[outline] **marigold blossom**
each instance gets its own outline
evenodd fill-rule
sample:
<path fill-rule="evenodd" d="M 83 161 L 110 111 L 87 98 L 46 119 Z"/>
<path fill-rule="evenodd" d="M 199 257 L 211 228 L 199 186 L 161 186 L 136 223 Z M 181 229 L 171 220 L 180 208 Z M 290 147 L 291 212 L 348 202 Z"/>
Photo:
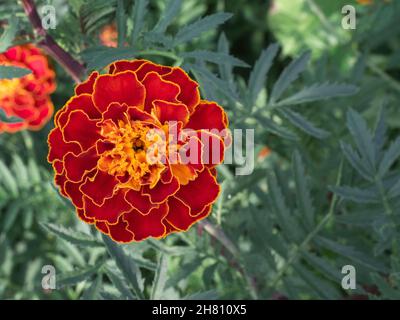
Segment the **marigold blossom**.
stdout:
<path fill-rule="evenodd" d="M 4 111 L 7 117 L 15 117 L 20 120 L 11 122 L 4 122 L 0 121 L 0 132 L 6 132 L 13 133 L 24 129 L 37 130 L 41 129 L 48 121 L 53 113 L 53 105 L 49 96 L 56 88 L 54 71 L 50 67 L 46 56 L 36 46 L 30 45 L 16 46 L 11 48 L 0 55 L 0 65 L 15 66 L 30 69 L 32 73 L 21 78 L 7 79 L 0 79 L 0 109 Z"/>
<path fill-rule="evenodd" d="M 113 62 L 107 74 L 92 73 L 88 79 L 75 88 L 75 94 L 55 116 L 55 127 L 48 136 L 49 152 L 48 159 L 55 171 L 55 183 L 59 186 L 61 194 L 70 199 L 76 208 L 77 215 L 85 222 L 92 224 L 118 242 L 140 241 L 150 237 L 161 238 L 173 232 L 186 231 L 196 222 L 208 216 L 221 190 L 216 178 L 215 166 L 222 162 L 225 149 L 230 142 L 230 136 L 227 131 L 228 119 L 223 109 L 217 103 L 201 100 L 197 83 L 190 78 L 181 68 L 158 65 L 146 60 L 122 61 Z"/>
<path fill-rule="evenodd" d="M 104 46 L 111 47 L 117 47 L 118 45 L 118 34 L 117 29 L 115 24 L 110 24 L 103 27 L 99 35 L 100 41 Z"/>

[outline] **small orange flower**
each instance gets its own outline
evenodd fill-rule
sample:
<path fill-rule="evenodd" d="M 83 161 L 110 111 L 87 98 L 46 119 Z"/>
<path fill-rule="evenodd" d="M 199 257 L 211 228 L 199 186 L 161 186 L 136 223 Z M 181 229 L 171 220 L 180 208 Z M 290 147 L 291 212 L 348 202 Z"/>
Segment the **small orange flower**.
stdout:
<path fill-rule="evenodd" d="M 0 107 L 8 117 L 18 117 L 20 121 L 10 123 L 0 122 L 0 132 L 9 132 L 11 133 L 25 129 L 38 130 L 44 126 L 53 114 L 53 105 L 49 96 L 56 88 L 54 71 L 50 68 L 46 56 L 36 47 L 32 45 L 14 46 L 0 55 L 0 65 L 10 65 L 30 69 L 32 73 L 21 78 L 9 79 L 0 79 Z"/>
<path fill-rule="evenodd" d="M 216 177 L 216 165 L 222 162 L 225 148 L 232 139 L 227 131 L 228 119 L 223 109 L 217 103 L 201 100 L 197 84 L 181 68 L 158 65 L 146 60 L 116 61 L 111 65 L 107 74 L 92 73 L 86 82 L 79 84 L 75 89 L 75 94 L 55 116 L 55 127 L 48 137 L 49 149 L 48 161 L 52 163 L 56 174 L 55 181 L 63 195 L 72 201 L 80 218 L 87 223 L 94 224 L 98 229 L 118 242 L 140 241 L 149 237 L 160 238 L 173 232 L 186 231 L 196 222 L 208 216 L 220 190 Z"/>
<path fill-rule="evenodd" d="M 373 4 L 373 0 L 357 0 L 357 2 L 363 5 L 368 5 Z"/>
<path fill-rule="evenodd" d="M 259 151 L 258 155 L 258 159 L 261 161 L 268 157 L 270 155 L 271 151 L 267 146 L 265 146 Z"/>
<path fill-rule="evenodd" d="M 114 23 L 103 27 L 100 33 L 99 38 L 100 36 L 100 41 L 104 46 L 111 47 L 115 47 L 119 46 L 117 41 L 118 37 L 117 29 Z"/>

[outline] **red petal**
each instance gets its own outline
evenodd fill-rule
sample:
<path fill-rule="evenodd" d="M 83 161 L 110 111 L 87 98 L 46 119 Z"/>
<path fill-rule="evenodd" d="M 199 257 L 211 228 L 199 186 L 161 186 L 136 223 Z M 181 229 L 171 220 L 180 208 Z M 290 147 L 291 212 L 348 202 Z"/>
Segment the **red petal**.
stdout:
<path fill-rule="evenodd" d="M 79 84 L 75 87 L 75 94 L 78 95 L 85 93 L 92 94 L 95 81 L 99 75 L 100 74 L 96 71 L 93 71 L 87 80 Z"/>
<path fill-rule="evenodd" d="M 139 81 L 141 81 L 145 78 L 148 73 L 153 72 L 154 72 L 160 75 L 163 75 L 168 73 L 171 72 L 171 67 L 159 65 L 149 61 L 146 61 L 146 63 L 144 63 L 136 70 L 136 74 Z"/>
<path fill-rule="evenodd" d="M 198 176 L 195 180 L 188 183 L 187 185 L 181 186 L 180 190 L 176 193 L 175 197 L 180 199 L 188 206 L 191 208 L 191 216 L 196 216 L 200 214 L 204 209 L 206 207 L 213 203 L 217 198 L 219 194 L 220 188 L 217 182 L 215 177 L 211 174 L 208 168 L 205 168 Z"/>
<path fill-rule="evenodd" d="M 164 218 L 168 213 L 168 204 L 164 203 L 158 208 L 152 209 L 148 215 L 143 215 L 139 212 L 135 210 L 124 214 L 124 220 L 128 222 L 128 229 L 134 233 L 134 237 L 135 241 L 140 241 L 145 239 L 149 237 L 154 237 L 158 238 L 164 236 L 166 231 L 165 225 L 162 222 Z"/>
<path fill-rule="evenodd" d="M 202 163 L 210 167 L 213 167 L 223 162 L 225 150 L 225 145 L 223 139 L 219 136 L 212 133 L 204 130 L 198 131 L 198 136 L 203 146 L 203 156 Z"/>
<path fill-rule="evenodd" d="M 77 156 L 72 153 L 68 153 L 64 158 L 64 164 L 66 172 L 66 177 L 72 182 L 78 182 L 82 181 L 84 174 L 90 171 L 96 167 L 99 157 L 97 154 L 95 145 L 86 151 L 81 153 Z"/>
<path fill-rule="evenodd" d="M 142 190 L 142 194 L 145 195 L 149 195 L 152 203 L 161 203 L 165 201 L 168 197 L 176 193 L 179 188 L 179 184 L 177 179 L 173 178 L 170 183 L 165 184 L 160 180 L 152 189 L 147 185 L 144 186 Z"/>
<path fill-rule="evenodd" d="M 227 128 L 228 122 L 226 114 L 222 107 L 215 103 L 216 102 L 201 101 L 199 105 L 195 109 L 186 127 L 196 130 L 205 129 L 209 130 L 216 129 L 221 131 Z"/>
<path fill-rule="evenodd" d="M 115 187 L 119 182 L 112 176 L 102 171 L 98 170 L 94 177 L 86 179 L 85 183 L 83 183 L 80 189 L 86 196 L 93 200 L 95 204 L 100 205 L 104 204 L 105 199 L 113 197 Z"/>
<path fill-rule="evenodd" d="M 163 76 L 163 79 L 170 81 L 177 84 L 180 88 L 180 93 L 178 96 L 178 100 L 183 103 L 187 106 L 190 112 L 192 112 L 195 106 L 199 103 L 200 99 L 200 95 L 197 82 L 193 81 L 187 74 L 187 73 L 180 68 L 173 68 L 172 72 L 168 74 Z"/>
<path fill-rule="evenodd" d="M 97 121 L 89 119 L 89 118 L 83 111 L 79 110 L 75 110 L 69 114 L 69 118 L 63 130 L 63 136 L 67 142 L 76 142 L 80 144 L 83 150 L 86 150 L 95 144 L 97 140 L 101 138 L 99 134 L 99 129 L 96 125 Z"/>
<path fill-rule="evenodd" d="M 93 97 L 94 102 L 100 111 L 105 111 L 112 102 L 126 103 L 129 106 L 135 106 L 143 110 L 143 105 L 145 97 L 145 90 L 142 84 L 137 79 L 136 75 L 131 71 L 126 71 L 113 75 L 100 75 L 95 82 Z"/>
<path fill-rule="evenodd" d="M 106 222 L 100 221 L 99 221 L 95 223 L 96 228 L 103 233 L 109 235 L 109 229 Z"/>
<path fill-rule="evenodd" d="M 56 113 L 55 120 L 56 124 L 62 129 L 68 121 L 68 116 L 72 111 L 77 110 L 82 110 L 89 118 L 89 119 L 93 120 L 101 118 L 101 114 L 94 105 L 92 99 L 91 95 L 87 94 L 83 94 L 78 96 L 73 96 L 57 114 Z"/>
<path fill-rule="evenodd" d="M 187 231 L 193 224 L 209 215 L 211 211 L 211 207 L 209 206 L 205 207 L 201 213 L 194 217 L 190 215 L 190 208 L 184 203 L 180 200 L 175 197 L 170 197 L 168 200 L 168 205 L 170 209 L 166 219 L 173 227 L 179 230 L 183 231 Z"/>
<path fill-rule="evenodd" d="M 150 202 L 150 198 L 148 195 L 144 195 L 137 191 L 131 189 L 126 193 L 125 198 L 132 206 L 134 208 L 144 215 L 148 214 L 152 208 L 154 208 L 158 206 L 158 205 L 153 204 Z"/>
<path fill-rule="evenodd" d="M 130 61 L 126 60 L 119 60 L 121 61 L 117 61 L 110 65 L 109 73 L 111 74 L 115 74 L 121 72 L 130 70 L 131 71 L 135 71 L 143 64 L 149 61 L 145 60 L 134 60 Z"/>
<path fill-rule="evenodd" d="M 146 89 L 146 93 L 145 106 L 144 110 L 150 113 L 153 106 L 153 100 L 163 100 L 169 102 L 178 102 L 176 98 L 179 93 L 179 87 L 174 83 L 163 80 L 158 74 L 154 72 L 149 72 L 146 76 L 142 82 Z"/>
<path fill-rule="evenodd" d="M 118 219 L 123 213 L 131 211 L 132 209 L 131 205 L 125 200 L 125 192 L 120 189 L 114 196 L 110 198 L 105 200 L 104 203 L 100 206 L 97 205 L 86 196 L 83 197 L 84 209 L 85 215 L 90 218 L 93 218 L 97 221 L 105 221 L 110 224 L 114 224 L 117 223 Z"/>
<path fill-rule="evenodd" d="M 116 224 L 107 224 L 108 229 L 109 231 L 109 235 L 114 241 L 122 243 L 126 243 L 130 242 L 134 240 L 134 236 L 132 232 L 127 229 L 128 227 L 128 222 L 124 221 L 122 215 Z"/>
<path fill-rule="evenodd" d="M 87 223 L 91 224 L 95 223 L 95 220 L 93 219 L 87 218 L 84 214 L 83 210 L 81 209 L 77 209 L 76 212 L 79 218 L 83 221 Z"/>
<path fill-rule="evenodd" d="M 78 143 L 74 142 L 65 142 L 65 141 L 59 128 L 54 128 L 50 133 L 48 137 L 49 150 L 48 159 L 49 162 L 53 162 L 55 160 L 62 160 L 66 153 L 71 152 L 75 154 L 79 154 L 82 150 Z"/>
<path fill-rule="evenodd" d="M 161 124 L 170 121 L 180 121 L 184 124 L 188 123 L 189 117 L 189 112 L 187 108 L 184 104 L 178 104 L 170 102 L 159 100 L 155 100 L 153 103 L 154 106 L 153 111 L 156 117 L 160 120 Z"/>
<path fill-rule="evenodd" d="M 79 208 L 83 208 L 83 202 L 82 197 L 83 197 L 82 193 L 79 189 L 79 188 L 81 185 L 81 183 L 75 183 L 68 181 L 66 181 L 64 186 L 66 195 L 70 198 L 75 207 Z"/>

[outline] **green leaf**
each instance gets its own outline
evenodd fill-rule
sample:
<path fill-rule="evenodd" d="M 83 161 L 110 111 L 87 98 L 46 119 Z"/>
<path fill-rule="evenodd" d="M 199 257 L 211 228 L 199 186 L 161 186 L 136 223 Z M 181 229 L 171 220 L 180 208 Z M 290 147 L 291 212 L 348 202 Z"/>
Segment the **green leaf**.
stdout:
<path fill-rule="evenodd" d="M 330 187 L 330 190 L 346 200 L 350 200 L 359 203 L 371 204 L 380 202 L 380 199 L 376 192 L 369 190 L 346 186 L 339 186 L 335 187 Z"/>
<path fill-rule="evenodd" d="M 116 17 L 117 22 L 118 40 L 118 47 L 123 47 L 125 39 L 126 29 L 125 9 L 124 6 L 124 0 L 117 0 L 117 4 Z"/>
<path fill-rule="evenodd" d="M 218 299 L 218 295 L 216 291 L 215 290 L 211 290 L 209 291 L 201 292 L 192 294 L 181 299 L 186 300 L 216 300 Z"/>
<path fill-rule="evenodd" d="M 111 268 L 107 266 L 106 271 L 106 273 L 115 287 L 121 294 L 125 299 L 134 300 L 135 296 L 131 293 L 130 289 L 126 286 L 125 281 L 124 279 Z"/>
<path fill-rule="evenodd" d="M 298 208 L 300 212 L 305 219 L 307 228 L 311 229 L 314 224 L 315 218 L 315 211 L 313 206 L 309 188 L 308 188 L 305 169 L 299 152 L 296 150 L 293 155 L 293 161 L 292 159 L 293 167 L 293 171 L 295 180 L 296 190 L 296 199 Z"/>
<path fill-rule="evenodd" d="M 219 52 L 214 52 L 203 50 L 195 50 L 195 51 L 180 53 L 181 57 L 186 58 L 193 58 L 214 63 L 220 65 L 227 64 L 233 66 L 244 67 L 248 67 L 250 66 L 246 63 L 228 54 Z"/>
<path fill-rule="evenodd" d="M 385 153 L 382 160 L 379 165 L 378 172 L 379 176 L 382 177 L 388 172 L 390 168 L 394 163 L 400 156 L 400 137 L 398 137 L 390 146 L 386 152 Z"/>
<path fill-rule="evenodd" d="M 309 60 L 311 56 L 310 52 L 305 52 L 299 57 L 291 62 L 283 71 L 274 85 L 272 91 L 270 99 L 270 103 L 273 104 L 279 99 L 282 94 L 299 76 L 305 69 Z"/>
<path fill-rule="evenodd" d="M 102 274 L 99 274 L 96 278 L 91 284 L 85 291 L 82 297 L 83 300 L 96 300 L 99 294 L 100 289 L 102 284 Z"/>
<path fill-rule="evenodd" d="M 137 266 L 133 259 L 128 256 L 124 251 L 122 247 L 116 243 L 107 236 L 106 235 L 102 235 L 105 244 L 110 255 L 115 261 L 116 264 L 132 287 L 136 296 L 140 299 L 144 299 L 144 293 L 143 295 L 141 280 L 142 282 L 140 270 Z"/>
<path fill-rule="evenodd" d="M 13 175 L 4 163 L 0 159 L 0 180 L 2 185 L 10 192 L 13 197 L 16 197 L 19 193 L 18 189 L 18 185 Z"/>
<path fill-rule="evenodd" d="M 18 19 L 14 16 L 14 12 L 9 13 L 13 16 L 12 18 L 8 20 L 9 25 L 8 26 L 3 33 L 0 38 L 0 53 L 5 51 L 11 46 L 16 34 L 18 30 Z M 0 79 L 2 78 L 0 75 Z"/>
<path fill-rule="evenodd" d="M 175 37 L 175 44 L 181 44 L 185 42 L 190 41 L 202 34 L 204 32 L 215 29 L 221 24 L 222 24 L 230 18 L 233 14 L 227 13 L 220 12 L 222 13 L 216 13 L 202 18 L 196 21 L 181 28 L 178 32 Z"/>
<path fill-rule="evenodd" d="M 12 66 L 10 66 L 0 65 L 0 79 L 7 79 L 20 78 L 27 75 L 32 73 L 32 71 L 30 69 Z"/>
<path fill-rule="evenodd" d="M 330 133 L 322 129 L 318 128 L 313 124 L 301 115 L 298 113 L 288 108 L 284 108 L 282 107 L 277 109 L 278 114 L 279 113 L 288 120 L 295 126 L 297 127 L 306 133 L 314 137 L 319 139 L 323 139 L 327 138 L 330 134 Z"/>
<path fill-rule="evenodd" d="M 295 141 L 299 140 L 298 136 L 294 133 L 285 127 L 282 126 L 278 124 L 272 120 L 268 118 L 261 118 L 259 119 L 263 126 L 265 130 L 266 130 L 276 135 L 286 139 Z"/>
<path fill-rule="evenodd" d="M 21 211 L 22 207 L 20 202 L 12 202 L 8 207 L 4 216 L 4 219 L 2 225 L 2 231 L 3 233 L 7 233 L 13 226 L 13 225 L 16 220 L 18 215 Z"/>
<path fill-rule="evenodd" d="M 67 241 L 72 244 L 84 247 L 103 247 L 103 243 L 89 235 L 75 230 L 67 229 L 62 226 L 59 226 L 51 223 L 47 223 L 41 222 L 40 224 L 45 230 L 54 234 L 62 239 Z"/>
<path fill-rule="evenodd" d="M 329 99 L 335 97 L 340 97 L 352 95 L 356 94 L 358 91 L 358 87 L 348 84 L 332 83 L 327 82 L 320 84 L 315 84 L 309 87 L 307 87 L 296 93 L 282 100 L 275 104 L 276 106 L 293 105 L 323 100 Z"/>
<path fill-rule="evenodd" d="M 273 62 L 273 61 L 277 54 L 279 49 L 279 45 L 275 43 L 268 46 L 269 47 L 263 51 L 258 59 L 255 64 L 250 75 L 248 84 L 249 92 L 249 103 L 252 107 L 256 101 L 258 96 L 261 91 L 265 86 L 267 79 L 268 74 Z"/>
<path fill-rule="evenodd" d="M 155 300 L 162 299 L 163 290 L 164 290 L 166 284 L 167 278 L 167 256 L 161 253 L 159 257 L 159 259 L 155 276 L 152 287 L 150 299 Z"/>
<path fill-rule="evenodd" d="M 379 114 L 375 128 L 374 137 L 374 145 L 376 146 L 376 150 L 375 151 L 377 155 L 380 153 L 386 141 L 387 124 L 386 123 L 386 108 L 382 107 Z"/>
<path fill-rule="evenodd" d="M 93 275 L 99 272 L 100 268 L 103 266 L 104 262 L 103 260 L 92 266 L 89 266 L 85 268 L 71 272 L 65 273 L 59 276 L 57 276 L 57 288 L 62 288 L 63 286 L 67 286 L 74 285 L 78 283 L 88 279 L 89 278 Z"/>
<path fill-rule="evenodd" d="M 147 8 L 149 1 L 147 0 L 137 0 L 134 2 L 134 6 L 132 11 L 133 23 L 133 29 L 131 39 L 131 43 L 132 47 L 136 47 L 141 32 L 142 32 L 144 25 L 147 12 Z"/>
<path fill-rule="evenodd" d="M 350 260 L 360 264 L 372 270 L 380 272 L 387 272 L 387 269 L 383 263 L 379 260 L 375 259 L 369 255 L 354 248 L 354 247 L 341 244 L 327 238 L 319 236 L 316 236 L 315 241 L 321 246 L 332 251 L 349 259 Z"/>
<path fill-rule="evenodd" d="M 164 33 L 173 20 L 179 13 L 181 8 L 182 2 L 182 0 L 171 0 L 165 5 L 165 9 L 162 14 L 159 20 L 152 31 L 152 32 L 157 33 Z"/>
<path fill-rule="evenodd" d="M 111 63 L 116 60 L 126 59 L 130 59 L 135 57 L 137 53 L 132 47 L 115 48 L 107 47 L 100 47 L 95 50 L 91 51 L 87 51 L 83 53 L 84 60 L 88 62 L 87 67 L 88 70 L 97 70 L 101 69 L 105 67 Z"/>
<path fill-rule="evenodd" d="M 369 181 L 373 181 L 374 179 L 367 167 L 355 150 L 349 145 L 343 142 L 340 142 L 341 148 L 343 153 L 348 161 L 355 170 L 363 177 L 367 180 Z"/>
<path fill-rule="evenodd" d="M 359 113 L 351 109 L 347 112 L 347 125 L 349 130 L 352 135 L 357 146 L 359 152 L 362 156 L 363 163 L 367 166 L 369 172 L 375 173 L 375 151 L 373 143 L 373 138 L 371 133 L 368 128 L 366 123 Z"/>

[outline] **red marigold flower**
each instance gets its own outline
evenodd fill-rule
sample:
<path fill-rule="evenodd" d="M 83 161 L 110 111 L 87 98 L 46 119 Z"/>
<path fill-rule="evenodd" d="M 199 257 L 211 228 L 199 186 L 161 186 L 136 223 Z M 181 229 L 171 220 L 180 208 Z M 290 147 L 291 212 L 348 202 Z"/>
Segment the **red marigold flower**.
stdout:
<path fill-rule="evenodd" d="M 111 47 L 117 47 L 118 45 L 118 34 L 117 29 L 115 24 L 110 24 L 103 27 L 99 35 L 100 41 L 104 46 Z"/>
<path fill-rule="evenodd" d="M 107 74 L 92 73 L 88 79 L 75 88 L 75 94 L 55 116 L 55 127 L 48 136 L 49 152 L 48 159 L 55 171 L 55 182 L 60 188 L 61 194 L 70 199 L 76 208 L 77 215 L 85 222 L 92 224 L 118 242 L 140 241 L 149 237 L 160 238 L 173 232 L 186 231 L 196 222 L 208 216 L 220 190 L 216 177 L 216 165 L 222 162 L 225 148 L 230 142 L 230 136 L 227 132 L 228 119 L 223 109 L 217 103 L 201 100 L 197 84 L 181 68 L 158 65 L 146 60 L 123 61 L 112 63 Z"/>
<path fill-rule="evenodd" d="M 30 69 L 32 73 L 21 78 L 9 79 L 0 79 L 0 107 L 8 117 L 18 117 L 20 121 L 10 123 L 0 122 L 0 132 L 9 132 L 11 133 L 25 129 L 38 130 L 44 126 L 53 114 L 53 105 L 49 96 L 56 88 L 54 71 L 50 68 L 47 58 L 36 46 L 30 45 L 15 46 L 0 55 L 0 65 L 16 66 Z"/>

